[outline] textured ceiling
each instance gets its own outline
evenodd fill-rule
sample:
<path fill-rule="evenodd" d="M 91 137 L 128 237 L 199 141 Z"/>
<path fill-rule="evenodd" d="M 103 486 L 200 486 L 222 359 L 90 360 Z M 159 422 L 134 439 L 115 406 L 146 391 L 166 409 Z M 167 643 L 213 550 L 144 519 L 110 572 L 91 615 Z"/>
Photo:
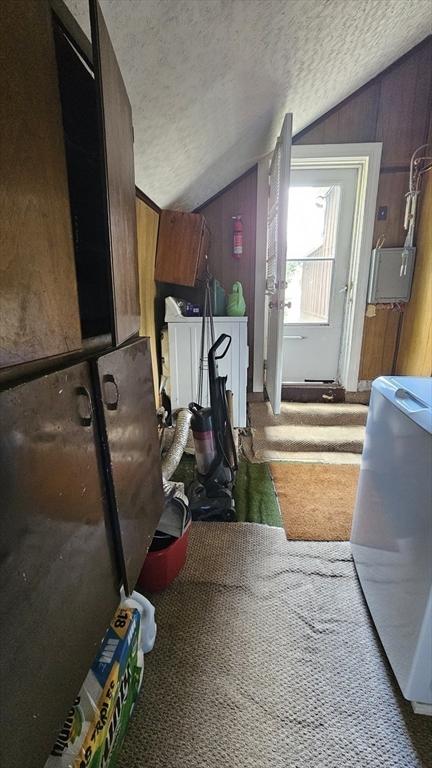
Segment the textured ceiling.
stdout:
<path fill-rule="evenodd" d="M 136 184 L 161 206 L 191 209 L 206 200 L 252 165 L 254 161 L 272 148 L 285 111 L 293 112 L 294 132 L 299 131 L 375 75 L 431 32 L 431 0 L 100 0 L 102 8 L 132 104 L 135 134 Z M 67 0 L 69 6 L 84 29 L 88 32 L 87 0 Z"/>

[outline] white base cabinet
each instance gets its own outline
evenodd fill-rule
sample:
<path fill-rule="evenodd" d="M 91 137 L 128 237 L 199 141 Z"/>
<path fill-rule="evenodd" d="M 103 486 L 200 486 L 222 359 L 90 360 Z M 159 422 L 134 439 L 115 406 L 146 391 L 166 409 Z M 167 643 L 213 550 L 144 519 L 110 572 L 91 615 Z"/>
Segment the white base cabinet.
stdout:
<path fill-rule="evenodd" d="M 166 390 L 171 399 L 172 410 L 188 406 L 190 402 L 197 401 L 200 357 L 202 318 L 179 317 L 178 320 L 168 323 L 168 362 L 164 351 L 164 370 L 168 375 Z M 216 339 L 223 333 L 228 334 L 232 339 L 230 347 L 225 357 L 218 361 L 218 371 L 220 376 L 227 376 L 227 388 L 233 392 L 233 427 L 246 427 L 246 401 L 248 358 L 249 354 L 247 342 L 247 318 L 215 317 L 214 322 Z M 207 326 L 206 341 L 206 365 L 204 375 L 202 406 L 210 406 L 207 361 L 207 352 L 211 345 Z"/>

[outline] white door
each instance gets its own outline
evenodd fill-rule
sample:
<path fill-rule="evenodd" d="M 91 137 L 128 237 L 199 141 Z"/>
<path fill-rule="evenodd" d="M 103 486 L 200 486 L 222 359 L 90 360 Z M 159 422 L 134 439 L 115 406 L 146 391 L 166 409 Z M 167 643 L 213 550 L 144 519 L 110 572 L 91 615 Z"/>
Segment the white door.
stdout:
<path fill-rule="evenodd" d="M 286 113 L 280 135 L 277 141 L 270 167 L 270 175 L 267 232 L 266 276 L 266 291 L 268 312 L 267 339 L 266 389 L 275 415 L 280 412 L 282 379 L 283 340 L 285 278 L 287 243 L 288 198 L 290 179 L 292 125 L 292 115 Z"/>
<path fill-rule="evenodd" d="M 340 352 L 346 303 L 350 293 L 348 282 L 357 186 L 357 169 L 346 168 L 292 170 L 289 196 L 288 219 L 288 235 L 283 341 L 283 382 L 338 382 Z"/>

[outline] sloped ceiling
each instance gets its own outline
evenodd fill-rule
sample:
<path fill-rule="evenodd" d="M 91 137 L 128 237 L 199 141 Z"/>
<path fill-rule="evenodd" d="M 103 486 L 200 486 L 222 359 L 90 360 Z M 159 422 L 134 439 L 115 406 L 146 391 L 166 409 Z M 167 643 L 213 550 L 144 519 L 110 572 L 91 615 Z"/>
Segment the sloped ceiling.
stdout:
<path fill-rule="evenodd" d="M 431 32 L 431 0 L 100 0 L 102 8 L 132 104 L 135 135 L 136 184 L 162 207 L 193 209 L 241 174 L 273 147 L 285 111 L 293 112 L 294 132 L 298 132 L 382 70 Z M 66 0 L 83 29 L 89 33 L 87 0 Z"/>

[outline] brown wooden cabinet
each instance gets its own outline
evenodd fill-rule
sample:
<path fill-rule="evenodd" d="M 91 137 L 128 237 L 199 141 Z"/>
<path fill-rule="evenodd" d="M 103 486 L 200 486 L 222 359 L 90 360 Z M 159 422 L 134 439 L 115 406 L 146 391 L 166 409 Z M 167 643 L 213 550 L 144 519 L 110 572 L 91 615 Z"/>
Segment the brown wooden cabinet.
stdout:
<path fill-rule="evenodd" d="M 120 550 L 119 557 L 122 567 L 122 576 L 125 589 L 130 592 L 134 589 L 164 507 L 164 501 L 155 403 L 153 391 L 152 368 L 149 338 L 142 338 L 100 356 L 92 363 L 101 413 L 102 446 L 105 460 L 110 471 L 108 477 L 109 493 L 114 509 L 114 516 L 119 529 L 116 539 Z"/>
<path fill-rule="evenodd" d="M 49 3 L 18 3 L 14 0 L 6 0 L 2 3 L 0 33 L 1 64 L 0 69 L 0 162 L 2 182 L 0 188 L 0 366 L 9 366 L 78 349 L 81 345 L 81 333 L 74 260 L 74 255 L 60 99 Z"/>
<path fill-rule="evenodd" d="M 0 763 L 12 768 L 30 768 L 43 765 L 119 601 L 119 584 L 133 588 L 164 505 L 148 339 L 112 348 L 139 331 L 135 194 L 131 108 L 97 0 L 90 0 L 93 49 L 61 0 L 4 0 L 1 7 L 0 44 L 0 156 L 2 180 L 0 187 L 0 496 L 0 537 L 2 541 L 0 615 L 3 637 L 0 646 L 0 677 L 7 694 L 0 702 L 2 737 Z"/>
<path fill-rule="evenodd" d="M 102 637 L 118 604 L 120 575 L 112 545 L 107 501 L 101 465 L 95 398 L 88 363 L 80 364 L 43 376 L 0 393 L 0 493 L 2 500 L 0 519 L 0 537 L 2 542 L 0 608 L 1 633 L 0 650 L 0 675 L 3 694 L 0 698 L 0 722 L 1 726 L 0 765 L 10 768 L 32 768 L 44 766 L 59 730 L 91 664 Z"/>
<path fill-rule="evenodd" d="M 201 214 L 165 210 L 161 212 L 160 219 L 155 272 L 155 279 L 160 282 L 172 283 L 187 286 L 195 286 L 196 280 L 203 277 L 205 273 L 205 259 L 207 255 L 209 243 L 209 231 L 204 218 Z"/>
<path fill-rule="evenodd" d="M 97 102 L 99 114 L 103 175 L 103 186 L 107 213 L 106 220 L 110 260 L 113 315 L 113 332 L 115 343 L 119 344 L 139 331 L 140 318 L 137 245 L 137 224 L 136 217 L 132 110 L 103 16 L 97 0 L 90 0 L 90 9 Z"/>
<path fill-rule="evenodd" d="M 149 337 L 150 343 L 155 400 L 159 405 L 159 386 L 156 327 L 155 317 L 156 301 L 156 284 L 154 279 L 157 241 L 159 222 L 159 212 L 137 196 L 136 201 L 137 227 L 138 259 L 140 294 L 140 309 L 141 313 L 140 328 L 140 336 Z"/>
<path fill-rule="evenodd" d="M 91 0 L 92 47 L 61 0 L 22 1 L 6 0 L 2 3 L 0 89 L 2 95 L 0 133 L 2 183 L 0 193 L 0 367 L 7 367 L 52 356 L 63 355 L 81 348 L 83 339 L 110 333 L 115 345 L 139 332 L 139 309 L 133 145 L 131 108 L 97 0 Z"/>
<path fill-rule="evenodd" d="M 44 375 L 0 392 L 0 535 L 2 554 L 0 561 L 0 627 L 0 677 L 5 695 L 0 697 L 0 765 L 9 768 L 34 768 L 44 764 L 120 600 L 119 587 L 122 582 L 126 591 L 133 590 L 164 506 L 149 340 L 140 338 L 96 358 Z"/>

